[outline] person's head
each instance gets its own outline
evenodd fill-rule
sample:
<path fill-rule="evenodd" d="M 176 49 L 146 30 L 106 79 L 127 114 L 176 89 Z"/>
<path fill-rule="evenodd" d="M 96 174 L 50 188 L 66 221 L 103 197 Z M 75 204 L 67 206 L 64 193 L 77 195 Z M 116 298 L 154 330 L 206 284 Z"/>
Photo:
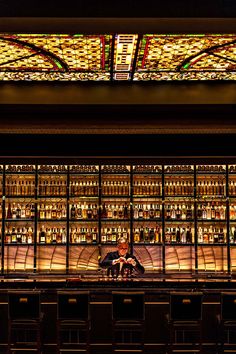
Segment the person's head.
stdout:
<path fill-rule="evenodd" d="M 117 247 L 119 255 L 119 256 L 123 257 L 127 254 L 128 250 L 129 247 L 128 242 L 126 238 L 120 238 L 117 243 Z"/>

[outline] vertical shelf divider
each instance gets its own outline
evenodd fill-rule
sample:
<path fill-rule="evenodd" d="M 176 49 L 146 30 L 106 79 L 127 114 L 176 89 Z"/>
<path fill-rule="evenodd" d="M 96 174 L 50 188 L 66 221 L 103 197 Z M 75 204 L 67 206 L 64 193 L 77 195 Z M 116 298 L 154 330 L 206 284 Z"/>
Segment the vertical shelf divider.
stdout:
<path fill-rule="evenodd" d="M 130 189 L 129 187 L 130 193 L 130 249 L 132 255 L 133 253 L 134 244 L 133 231 L 133 165 L 130 165 Z"/>
<path fill-rule="evenodd" d="M 35 203 L 34 201 L 35 207 L 34 225 L 34 273 L 38 272 L 37 271 L 37 237 L 38 219 L 38 198 L 39 192 L 38 175 L 38 166 L 36 163 L 35 168 Z"/>
<path fill-rule="evenodd" d="M 198 231 L 197 212 L 197 177 L 196 164 L 194 164 L 194 245 L 195 263 L 195 273 L 198 274 Z"/>
<path fill-rule="evenodd" d="M 101 165 L 100 162 L 98 167 L 99 169 L 98 171 L 99 175 L 98 192 L 98 227 L 98 241 L 97 239 L 98 245 L 98 262 L 100 262 L 101 258 L 101 238 L 101 217 L 102 199 L 101 201 L 102 195 L 102 187 L 101 170 Z"/>
<path fill-rule="evenodd" d="M 166 272 L 165 255 L 165 180 L 164 169 L 164 165 L 162 165 L 162 273 L 165 274 Z"/>
<path fill-rule="evenodd" d="M 5 238 L 5 202 L 6 204 L 5 197 L 6 193 L 5 182 L 6 177 L 5 176 L 5 163 L 3 166 L 2 187 L 2 231 L 1 229 L 2 233 L 1 246 L 2 250 L 1 259 L 1 274 L 4 274 L 4 254 L 5 248 L 4 250 Z"/>
<path fill-rule="evenodd" d="M 70 199 L 70 174 L 69 165 L 67 165 L 67 186 L 66 201 L 67 215 L 66 228 L 67 232 L 66 245 L 66 274 L 70 273 L 69 272 L 69 255 L 70 231 L 69 223 L 70 217 L 70 207 L 69 203 Z"/>
<path fill-rule="evenodd" d="M 228 163 L 226 166 L 226 205 L 226 236 L 227 254 L 227 271 L 229 275 L 231 272 L 231 262 L 230 245 L 230 218 L 229 199 L 229 187 L 228 189 L 229 183 L 229 172 Z"/>

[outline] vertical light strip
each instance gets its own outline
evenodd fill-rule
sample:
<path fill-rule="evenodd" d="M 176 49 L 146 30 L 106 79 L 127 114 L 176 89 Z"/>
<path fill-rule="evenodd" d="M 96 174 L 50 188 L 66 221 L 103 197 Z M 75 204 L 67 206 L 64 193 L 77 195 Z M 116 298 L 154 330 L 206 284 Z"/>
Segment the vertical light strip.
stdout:
<path fill-rule="evenodd" d="M 137 44 L 138 35 L 136 34 L 118 34 L 115 39 L 114 58 L 114 80 L 130 80 L 132 68 L 133 65 L 135 52 Z"/>

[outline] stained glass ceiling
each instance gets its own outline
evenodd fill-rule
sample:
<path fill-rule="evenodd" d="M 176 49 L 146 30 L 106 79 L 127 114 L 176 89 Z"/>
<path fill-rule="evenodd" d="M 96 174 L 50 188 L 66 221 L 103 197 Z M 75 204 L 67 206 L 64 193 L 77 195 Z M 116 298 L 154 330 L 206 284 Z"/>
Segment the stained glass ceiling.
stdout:
<path fill-rule="evenodd" d="M 100 35 L 68 34 L 5 34 L 0 34 L 0 81 L 147 81 L 206 80 L 210 81 L 217 80 L 236 80 L 236 34 L 193 34 L 178 35 L 170 34 L 147 34 L 143 35 L 133 34 Z"/>

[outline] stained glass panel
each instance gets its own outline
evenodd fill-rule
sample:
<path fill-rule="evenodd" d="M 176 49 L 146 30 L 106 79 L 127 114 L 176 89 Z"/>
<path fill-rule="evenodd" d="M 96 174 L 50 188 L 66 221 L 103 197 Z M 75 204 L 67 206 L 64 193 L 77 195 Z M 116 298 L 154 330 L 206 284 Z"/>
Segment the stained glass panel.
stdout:
<path fill-rule="evenodd" d="M 236 80 L 236 35 L 219 35 L 215 34 L 207 35 L 167 35 L 147 34 L 142 37 L 139 45 L 136 68 L 134 75 L 134 81 L 141 80 L 231 80 Z"/>
<path fill-rule="evenodd" d="M 236 80 L 236 34 L 191 34 L 178 35 L 170 34 L 148 34 L 141 36 L 137 34 L 95 35 L 75 34 L 0 34 L 0 81 L 108 81 L 112 80 L 125 81 L 131 80 L 136 81 L 163 80 L 168 81 L 191 80 Z"/>
<path fill-rule="evenodd" d="M 87 35 L 77 34 L 73 35 L 57 34 L 48 35 L 40 34 L 4 34 L 0 36 L 0 80 L 47 80 L 51 81 L 58 80 L 66 81 L 73 80 L 79 80 L 83 81 L 90 80 L 110 80 L 111 50 L 111 35 Z"/>

